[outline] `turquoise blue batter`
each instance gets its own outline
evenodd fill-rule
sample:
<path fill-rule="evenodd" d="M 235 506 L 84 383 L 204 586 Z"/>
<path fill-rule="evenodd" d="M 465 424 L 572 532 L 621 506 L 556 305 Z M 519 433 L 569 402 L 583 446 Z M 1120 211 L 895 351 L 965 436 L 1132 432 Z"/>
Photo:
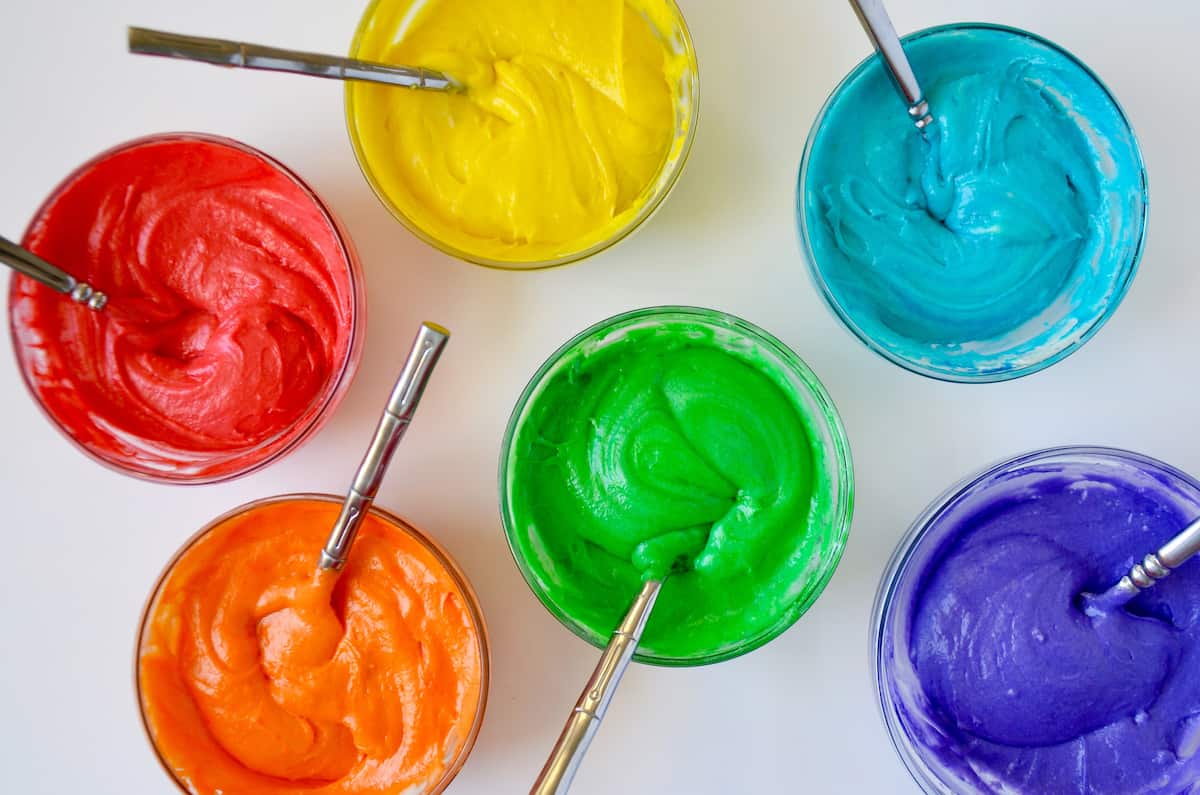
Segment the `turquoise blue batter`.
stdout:
<path fill-rule="evenodd" d="M 909 121 L 903 102 L 876 56 L 864 63 L 839 87 L 815 129 L 800 189 L 802 219 L 812 257 L 837 311 L 860 336 L 889 357 L 919 372 L 959 380 L 1007 378 L 1040 369 L 1086 341 L 1118 303 L 1133 274 L 1141 248 L 1145 211 L 1144 171 L 1137 144 L 1122 112 L 1100 82 L 1073 58 L 1044 41 L 1010 29 L 975 25 L 927 30 L 907 38 L 905 46 L 937 120 L 924 136 Z"/>

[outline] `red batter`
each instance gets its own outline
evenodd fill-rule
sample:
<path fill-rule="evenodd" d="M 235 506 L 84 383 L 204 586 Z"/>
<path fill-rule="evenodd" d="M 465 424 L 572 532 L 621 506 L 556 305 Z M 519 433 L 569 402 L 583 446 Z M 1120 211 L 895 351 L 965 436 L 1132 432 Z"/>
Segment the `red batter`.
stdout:
<path fill-rule="evenodd" d="M 35 217 L 23 244 L 111 296 L 108 310 L 96 313 L 22 276 L 13 277 L 10 296 L 12 330 L 17 357 L 29 384 L 53 419 L 86 450 L 126 470 L 171 479 L 214 479 L 248 469 L 300 437 L 351 373 L 344 371 L 355 341 L 356 299 L 351 273 L 355 268 L 331 220 L 309 192 L 276 164 L 231 142 L 191 137 L 163 137 L 134 143 L 95 160 L 68 179 Z"/>

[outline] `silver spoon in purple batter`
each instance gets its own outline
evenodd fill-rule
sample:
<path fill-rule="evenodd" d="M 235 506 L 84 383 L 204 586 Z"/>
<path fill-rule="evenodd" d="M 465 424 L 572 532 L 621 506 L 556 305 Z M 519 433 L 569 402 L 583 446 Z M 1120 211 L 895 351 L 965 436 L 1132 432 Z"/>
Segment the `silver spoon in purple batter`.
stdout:
<path fill-rule="evenodd" d="M 1134 598 L 1142 591 L 1151 587 L 1185 562 L 1200 552 L 1200 518 L 1188 526 L 1154 553 L 1149 554 L 1116 584 L 1100 595 L 1084 594 L 1085 609 L 1090 614 L 1109 612 L 1122 607 Z"/>

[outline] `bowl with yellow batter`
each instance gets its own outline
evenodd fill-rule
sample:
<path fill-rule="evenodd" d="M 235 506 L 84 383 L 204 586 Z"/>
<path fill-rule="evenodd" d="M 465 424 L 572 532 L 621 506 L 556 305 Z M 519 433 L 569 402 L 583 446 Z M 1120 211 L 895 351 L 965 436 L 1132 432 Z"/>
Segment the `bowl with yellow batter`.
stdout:
<path fill-rule="evenodd" d="M 476 264 L 507 269 L 547 268 L 578 261 L 611 246 L 634 231 L 659 207 L 681 175 L 694 137 L 698 114 L 698 67 L 689 31 L 675 0 L 593 0 L 583 4 L 557 0 L 371 0 L 351 46 L 352 57 L 437 69 L 453 75 L 467 86 L 464 92 L 440 93 L 361 83 L 346 84 L 346 110 L 349 132 L 362 172 L 384 205 L 417 236 L 446 253 Z"/>
<path fill-rule="evenodd" d="M 316 569 L 320 549 L 340 510 L 342 497 L 295 493 L 256 501 L 216 518 L 183 546 L 158 579 L 141 620 L 135 666 L 135 684 L 143 725 L 160 763 L 181 791 L 194 795 L 334 795 L 432 795 L 443 791 L 464 765 L 481 727 L 487 699 L 490 665 L 487 629 L 477 597 L 462 571 L 439 545 L 401 519 L 374 506 L 362 523 L 348 564 L 340 574 Z"/>

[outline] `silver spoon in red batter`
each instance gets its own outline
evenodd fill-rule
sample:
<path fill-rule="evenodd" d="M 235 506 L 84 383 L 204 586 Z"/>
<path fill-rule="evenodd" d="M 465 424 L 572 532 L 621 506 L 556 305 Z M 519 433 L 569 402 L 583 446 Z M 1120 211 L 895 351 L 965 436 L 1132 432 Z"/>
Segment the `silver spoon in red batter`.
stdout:
<path fill-rule="evenodd" d="M 1200 518 L 1188 526 L 1154 553 L 1149 554 L 1116 584 L 1100 595 L 1084 594 L 1085 609 L 1091 614 L 1095 611 L 1101 613 L 1108 612 L 1122 607 L 1144 590 L 1154 585 L 1188 560 L 1200 553 Z"/>
<path fill-rule="evenodd" d="M 108 303 L 107 294 L 96 290 L 90 285 L 77 279 L 58 267 L 4 237 L 0 236 L 0 262 L 29 277 L 69 297 L 76 302 L 96 311 L 102 310 Z"/>

